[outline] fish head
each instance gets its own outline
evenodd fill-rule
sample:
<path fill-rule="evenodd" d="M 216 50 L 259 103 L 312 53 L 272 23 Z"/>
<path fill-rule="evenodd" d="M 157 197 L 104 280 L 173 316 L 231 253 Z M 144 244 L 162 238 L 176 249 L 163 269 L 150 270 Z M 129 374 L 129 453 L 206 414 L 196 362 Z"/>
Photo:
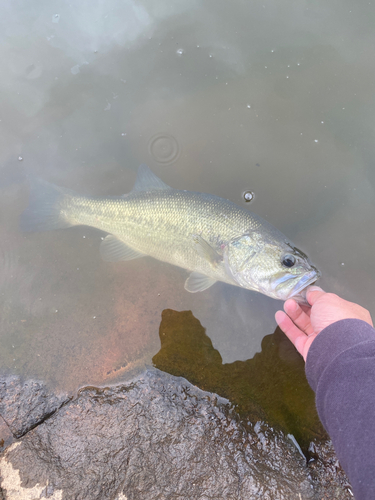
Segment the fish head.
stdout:
<path fill-rule="evenodd" d="M 227 273 L 235 282 L 238 286 L 257 291 L 273 298 L 285 301 L 292 297 L 301 302 L 306 302 L 303 293 L 305 288 L 316 281 L 320 276 L 319 270 L 313 265 L 305 254 L 290 243 L 284 239 L 265 238 L 258 233 L 254 232 L 232 239 L 225 247 L 223 255 L 224 265 Z"/>

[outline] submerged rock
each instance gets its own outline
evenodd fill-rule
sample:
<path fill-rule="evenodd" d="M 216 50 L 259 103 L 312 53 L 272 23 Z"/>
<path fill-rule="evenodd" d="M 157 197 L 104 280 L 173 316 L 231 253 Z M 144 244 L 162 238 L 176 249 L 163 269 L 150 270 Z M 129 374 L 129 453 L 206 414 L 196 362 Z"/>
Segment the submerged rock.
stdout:
<path fill-rule="evenodd" d="M 14 437 L 18 438 L 22 436 L 31 429 L 39 424 L 51 415 L 65 403 L 69 400 L 68 394 L 63 394 L 57 396 L 49 391 L 43 383 L 31 380 L 24 382 L 17 376 L 10 376 L 4 375 L 0 377 L 0 414 L 8 426 Z"/>
<path fill-rule="evenodd" d="M 295 499 L 347 499 L 352 498 L 345 488 L 346 478 L 340 469 L 329 467 L 311 469 L 291 441 L 262 423 L 244 426 L 227 401 L 197 388 L 182 378 L 169 375 L 155 369 L 151 369 L 128 384 L 102 389 L 88 387 L 81 390 L 75 399 L 68 402 L 7 449 L 0 462 L 2 497 L 6 499 L 112 500 L 167 499 L 257 499 L 270 500 Z M 326 458 L 335 464 L 332 448 L 325 450 Z M 316 447 L 316 463 L 320 460 Z"/>
<path fill-rule="evenodd" d="M 155 367 L 172 375 L 183 377 L 203 390 L 217 394 L 227 399 L 234 405 L 242 420 L 254 422 L 264 420 L 272 427 L 294 436 L 306 455 L 311 440 L 327 441 L 328 437 L 319 419 L 315 405 L 315 395 L 308 383 L 305 374 L 305 363 L 288 338 L 277 328 L 272 335 L 266 335 L 262 341 L 262 350 L 251 359 L 229 363 L 223 363 L 220 353 L 214 346 L 201 323 L 190 311 L 176 311 L 167 309 L 162 312 L 162 319 L 159 330 L 161 348 L 152 360 Z M 227 339 L 230 341 L 230 331 Z"/>

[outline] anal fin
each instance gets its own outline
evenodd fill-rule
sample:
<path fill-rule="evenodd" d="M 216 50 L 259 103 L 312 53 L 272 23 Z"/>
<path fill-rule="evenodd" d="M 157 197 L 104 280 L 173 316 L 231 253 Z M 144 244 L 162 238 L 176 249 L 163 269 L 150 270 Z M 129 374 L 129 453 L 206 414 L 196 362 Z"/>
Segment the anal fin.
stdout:
<path fill-rule="evenodd" d="M 115 236 L 110 234 L 106 236 L 100 245 L 100 253 L 103 260 L 108 262 L 125 261 L 136 259 L 144 256 L 144 254 L 137 251 L 133 249 L 121 240 Z"/>
<path fill-rule="evenodd" d="M 188 291 L 192 293 L 203 291 L 207 289 L 213 285 L 217 280 L 214 279 L 200 273 L 196 272 L 192 272 L 185 282 L 184 288 Z"/>

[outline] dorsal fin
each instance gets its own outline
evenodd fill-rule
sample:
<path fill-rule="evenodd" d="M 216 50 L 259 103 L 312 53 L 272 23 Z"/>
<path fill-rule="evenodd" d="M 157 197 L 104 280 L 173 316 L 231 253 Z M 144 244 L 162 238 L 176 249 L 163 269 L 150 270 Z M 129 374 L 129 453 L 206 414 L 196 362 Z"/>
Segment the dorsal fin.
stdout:
<path fill-rule="evenodd" d="M 131 193 L 143 191 L 164 190 L 171 190 L 172 188 L 166 184 L 152 172 L 148 166 L 144 164 L 141 164 L 138 169 L 137 178 L 134 186 Z"/>

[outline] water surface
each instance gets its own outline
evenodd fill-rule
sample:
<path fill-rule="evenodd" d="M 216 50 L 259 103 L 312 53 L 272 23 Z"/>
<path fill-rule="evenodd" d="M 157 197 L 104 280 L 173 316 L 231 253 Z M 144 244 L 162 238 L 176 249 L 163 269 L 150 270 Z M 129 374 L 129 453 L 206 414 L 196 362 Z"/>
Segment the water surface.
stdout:
<path fill-rule="evenodd" d="M 219 282 L 201 294 L 190 294 L 183 289 L 186 271 L 148 258 L 111 264 L 101 261 L 98 248 L 103 234 L 88 227 L 26 235 L 19 232 L 18 219 L 28 200 L 27 175 L 37 176 L 89 196 L 119 195 L 131 191 L 139 163 L 145 163 L 171 187 L 215 194 L 251 209 L 276 226 L 306 252 L 323 273 L 320 286 L 375 311 L 373 249 L 375 245 L 374 150 L 374 5 L 370 2 L 278 2 L 274 0 L 246 2 L 132 0 L 70 3 L 55 1 L 29 2 L 4 0 L 1 7 L 0 52 L 2 62 L 0 110 L 0 257 L 1 273 L 0 364 L 6 371 L 44 380 L 56 388 L 72 391 L 85 384 L 106 384 L 140 371 L 160 349 L 159 328 L 163 309 L 190 310 L 202 325 L 225 364 L 248 360 L 261 350 L 262 339 L 275 331 L 274 313 L 282 304 L 267 297 Z M 246 203 L 242 194 L 248 190 L 255 194 L 252 202 Z"/>

